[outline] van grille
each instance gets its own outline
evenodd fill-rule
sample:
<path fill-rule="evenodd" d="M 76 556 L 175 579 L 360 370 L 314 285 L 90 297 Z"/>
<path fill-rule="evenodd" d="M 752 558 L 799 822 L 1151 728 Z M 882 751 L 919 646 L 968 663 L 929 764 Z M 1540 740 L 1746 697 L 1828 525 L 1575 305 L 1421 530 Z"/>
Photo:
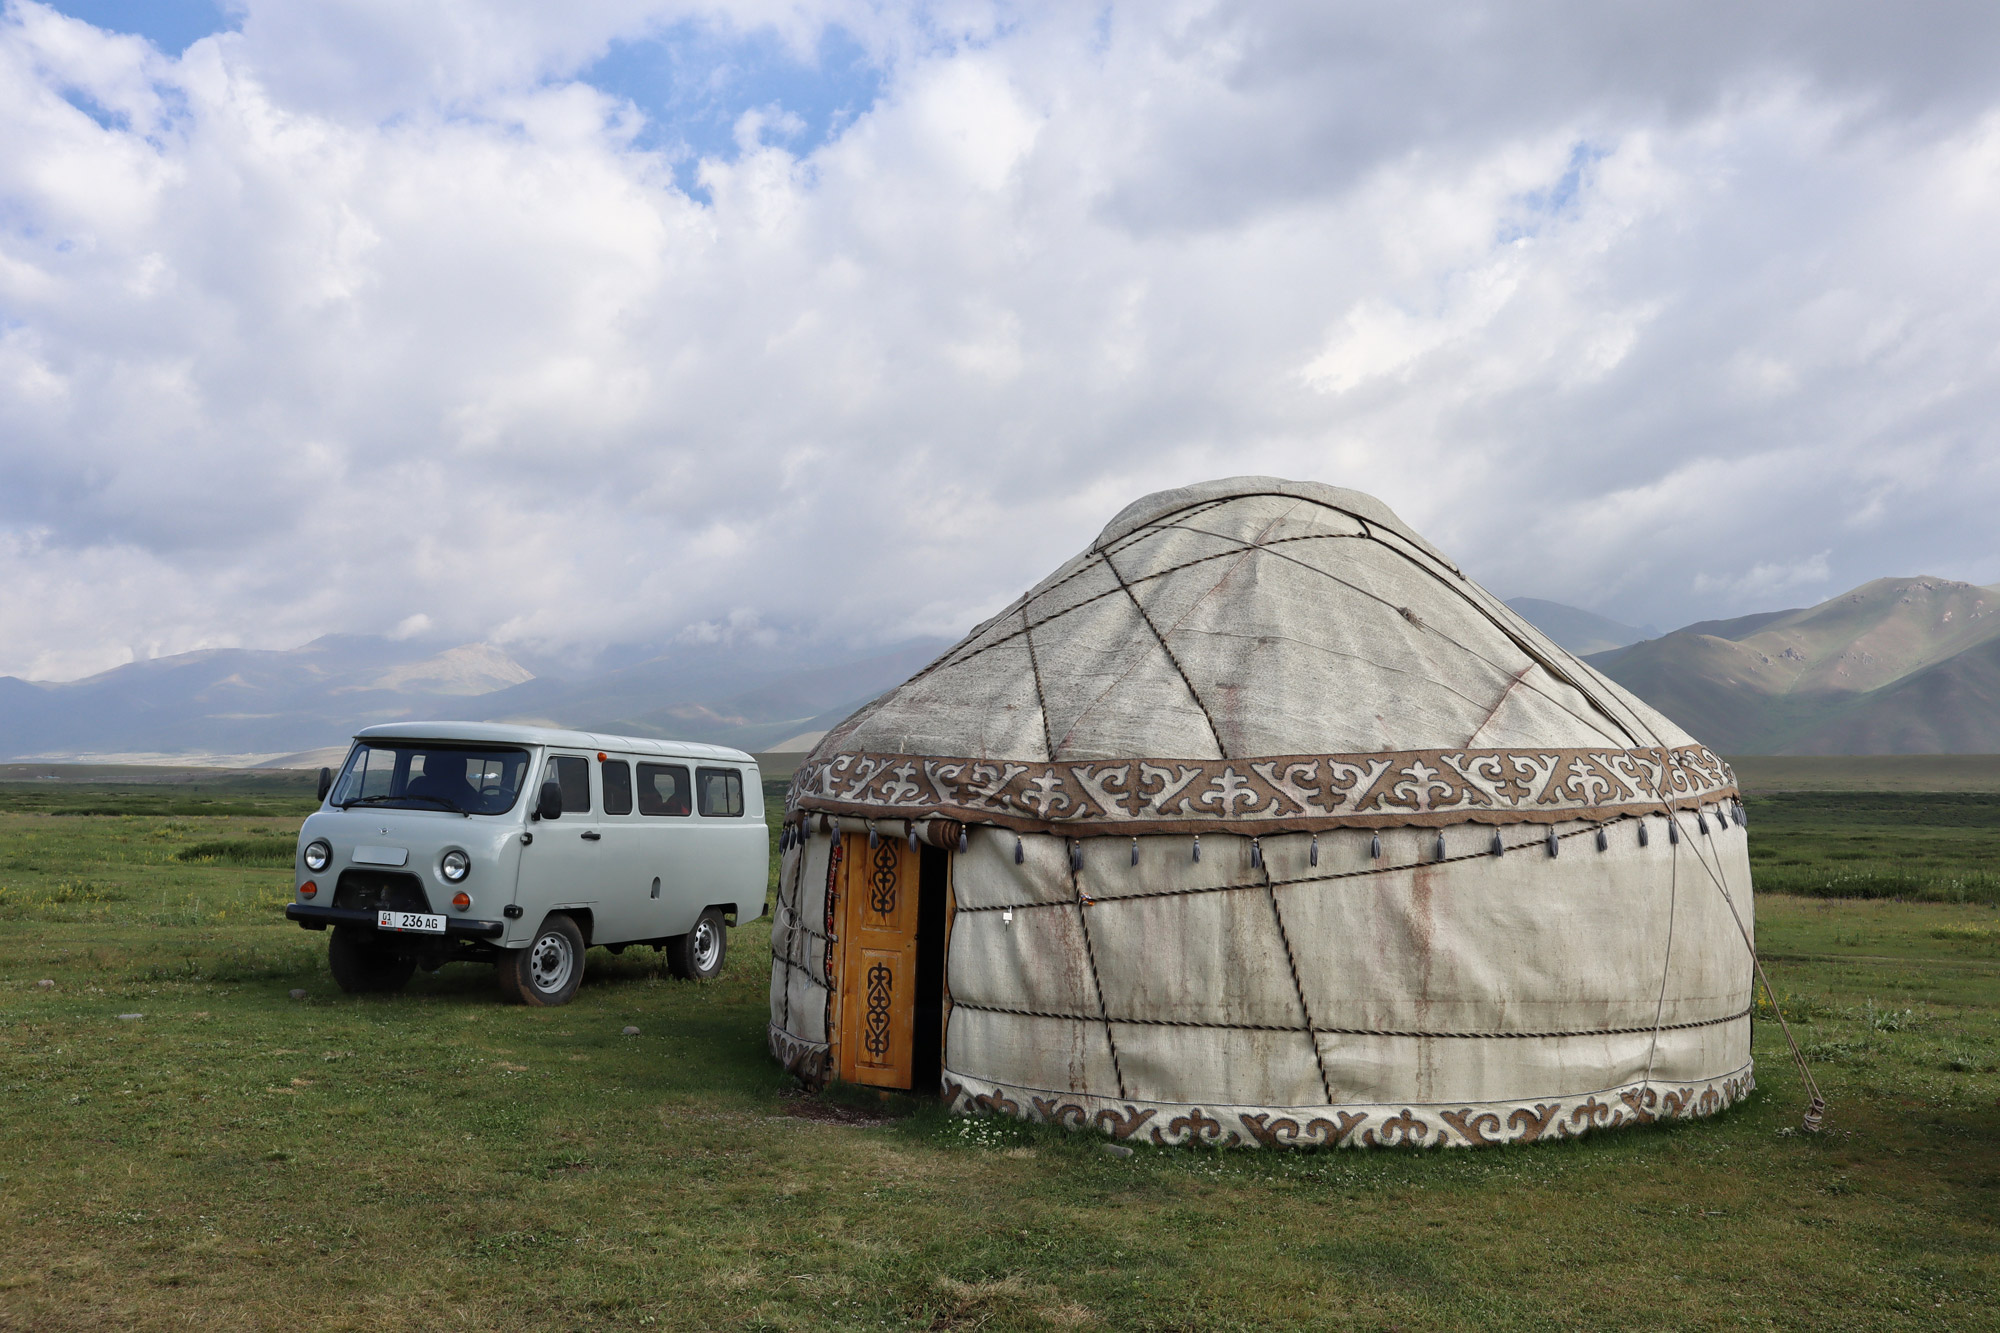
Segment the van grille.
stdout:
<path fill-rule="evenodd" d="M 332 904 L 336 908 L 367 911 L 393 910 L 431 914 L 432 910 L 420 880 L 412 874 L 375 870 L 349 869 L 342 872 L 336 886 Z"/>

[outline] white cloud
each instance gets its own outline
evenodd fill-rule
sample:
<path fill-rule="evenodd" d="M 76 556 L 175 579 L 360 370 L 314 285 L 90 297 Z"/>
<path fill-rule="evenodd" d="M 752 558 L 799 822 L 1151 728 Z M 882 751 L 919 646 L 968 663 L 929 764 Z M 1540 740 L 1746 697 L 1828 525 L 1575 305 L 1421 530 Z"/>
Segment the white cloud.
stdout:
<path fill-rule="evenodd" d="M 1829 591 L 1891 571 L 2000 579 L 1988 535 L 1999 491 L 2000 95 L 1967 50 L 1993 49 L 1985 11 L 1947 6 L 1889 24 L 1865 4 L 1800 18 L 1721 6 L 1647 12 L 1587 4 L 1532 22 L 1505 6 L 1392 13 L 1361 5 L 1013 6 L 579 4 L 252 1 L 241 32 L 201 40 L 178 59 L 14 0 L 0 19 L 0 671 L 63 676 L 186 647 L 292 644 L 326 631 L 425 632 L 569 648 L 619 640 L 813 632 L 862 640 L 960 629 L 1054 565 L 1137 492 L 1235 471 L 1311 476 L 1376 491 L 1502 593 L 1559 597 L 1658 624 L 1750 610 L 1820 577 Z M 573 80 L 610 42 L 691 21 L 727 34 L 773 27 L 801 53 L 838 21 L 884 65 L 883 99 L 804 154 L 778 102 L 743 107 L 736 153 L 699 163 L 691 198 L 662 154 L 641 150 L 633 106 Z"/>
<path fill-rule="evenodd" d="M 1822 551 L 1801 560 L 1782 563 L 1761 563 L 1745 571 L 1724 575 L 1696 574 L 1691 585 L 1697 593 L 1722 592 L 1735 601 L 1750 601 L 1770 609 L 1782 609 L 1771 602 L 1802 590 L 1817 601 L 1838 590 L 1827 587 L 1830 551 Z"/>

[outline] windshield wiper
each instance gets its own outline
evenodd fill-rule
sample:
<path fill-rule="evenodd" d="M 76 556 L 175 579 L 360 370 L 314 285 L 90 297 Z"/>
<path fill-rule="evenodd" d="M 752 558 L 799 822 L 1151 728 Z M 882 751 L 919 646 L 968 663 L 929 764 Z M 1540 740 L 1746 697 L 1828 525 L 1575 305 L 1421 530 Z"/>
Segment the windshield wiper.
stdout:
<path fill-rule="evenodd" d="M 356 805 L 367 805 L 398 801 L 428 801 L 433 802 L 450 811 L 464 815 L 470 814 L 448 798 L 426 794 L 409 793 L 401 795 L 378 795 L 359 797 L 341 804 L 340 809 L 346 809 Z"/>

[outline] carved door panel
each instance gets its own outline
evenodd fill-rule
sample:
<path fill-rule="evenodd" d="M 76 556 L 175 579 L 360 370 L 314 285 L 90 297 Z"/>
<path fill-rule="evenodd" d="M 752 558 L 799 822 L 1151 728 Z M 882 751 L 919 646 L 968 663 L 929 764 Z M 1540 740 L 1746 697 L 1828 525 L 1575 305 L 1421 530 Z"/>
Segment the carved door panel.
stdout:
<path fill-rule="evenodd" d="M 844 834 L 840 938 L 840 1040 L 838 1077 L 855 1083 L 902 1088 L 910 1087 L 919 896 L 919 857 L 900 838 L 882 837 L 872 849 L 865 834 Z"/>

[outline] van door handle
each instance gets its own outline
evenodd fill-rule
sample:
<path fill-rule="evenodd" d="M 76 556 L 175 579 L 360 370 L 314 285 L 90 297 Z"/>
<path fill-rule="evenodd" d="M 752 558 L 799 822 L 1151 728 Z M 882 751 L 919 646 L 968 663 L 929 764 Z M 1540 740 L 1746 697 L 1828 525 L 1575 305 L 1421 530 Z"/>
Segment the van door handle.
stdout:
<path fill-rule="evenodd" d="M 581 839 L 595 841 L 601 839 L 601 833 L 591 830 L 587 830 L 581 833 Z"/>

